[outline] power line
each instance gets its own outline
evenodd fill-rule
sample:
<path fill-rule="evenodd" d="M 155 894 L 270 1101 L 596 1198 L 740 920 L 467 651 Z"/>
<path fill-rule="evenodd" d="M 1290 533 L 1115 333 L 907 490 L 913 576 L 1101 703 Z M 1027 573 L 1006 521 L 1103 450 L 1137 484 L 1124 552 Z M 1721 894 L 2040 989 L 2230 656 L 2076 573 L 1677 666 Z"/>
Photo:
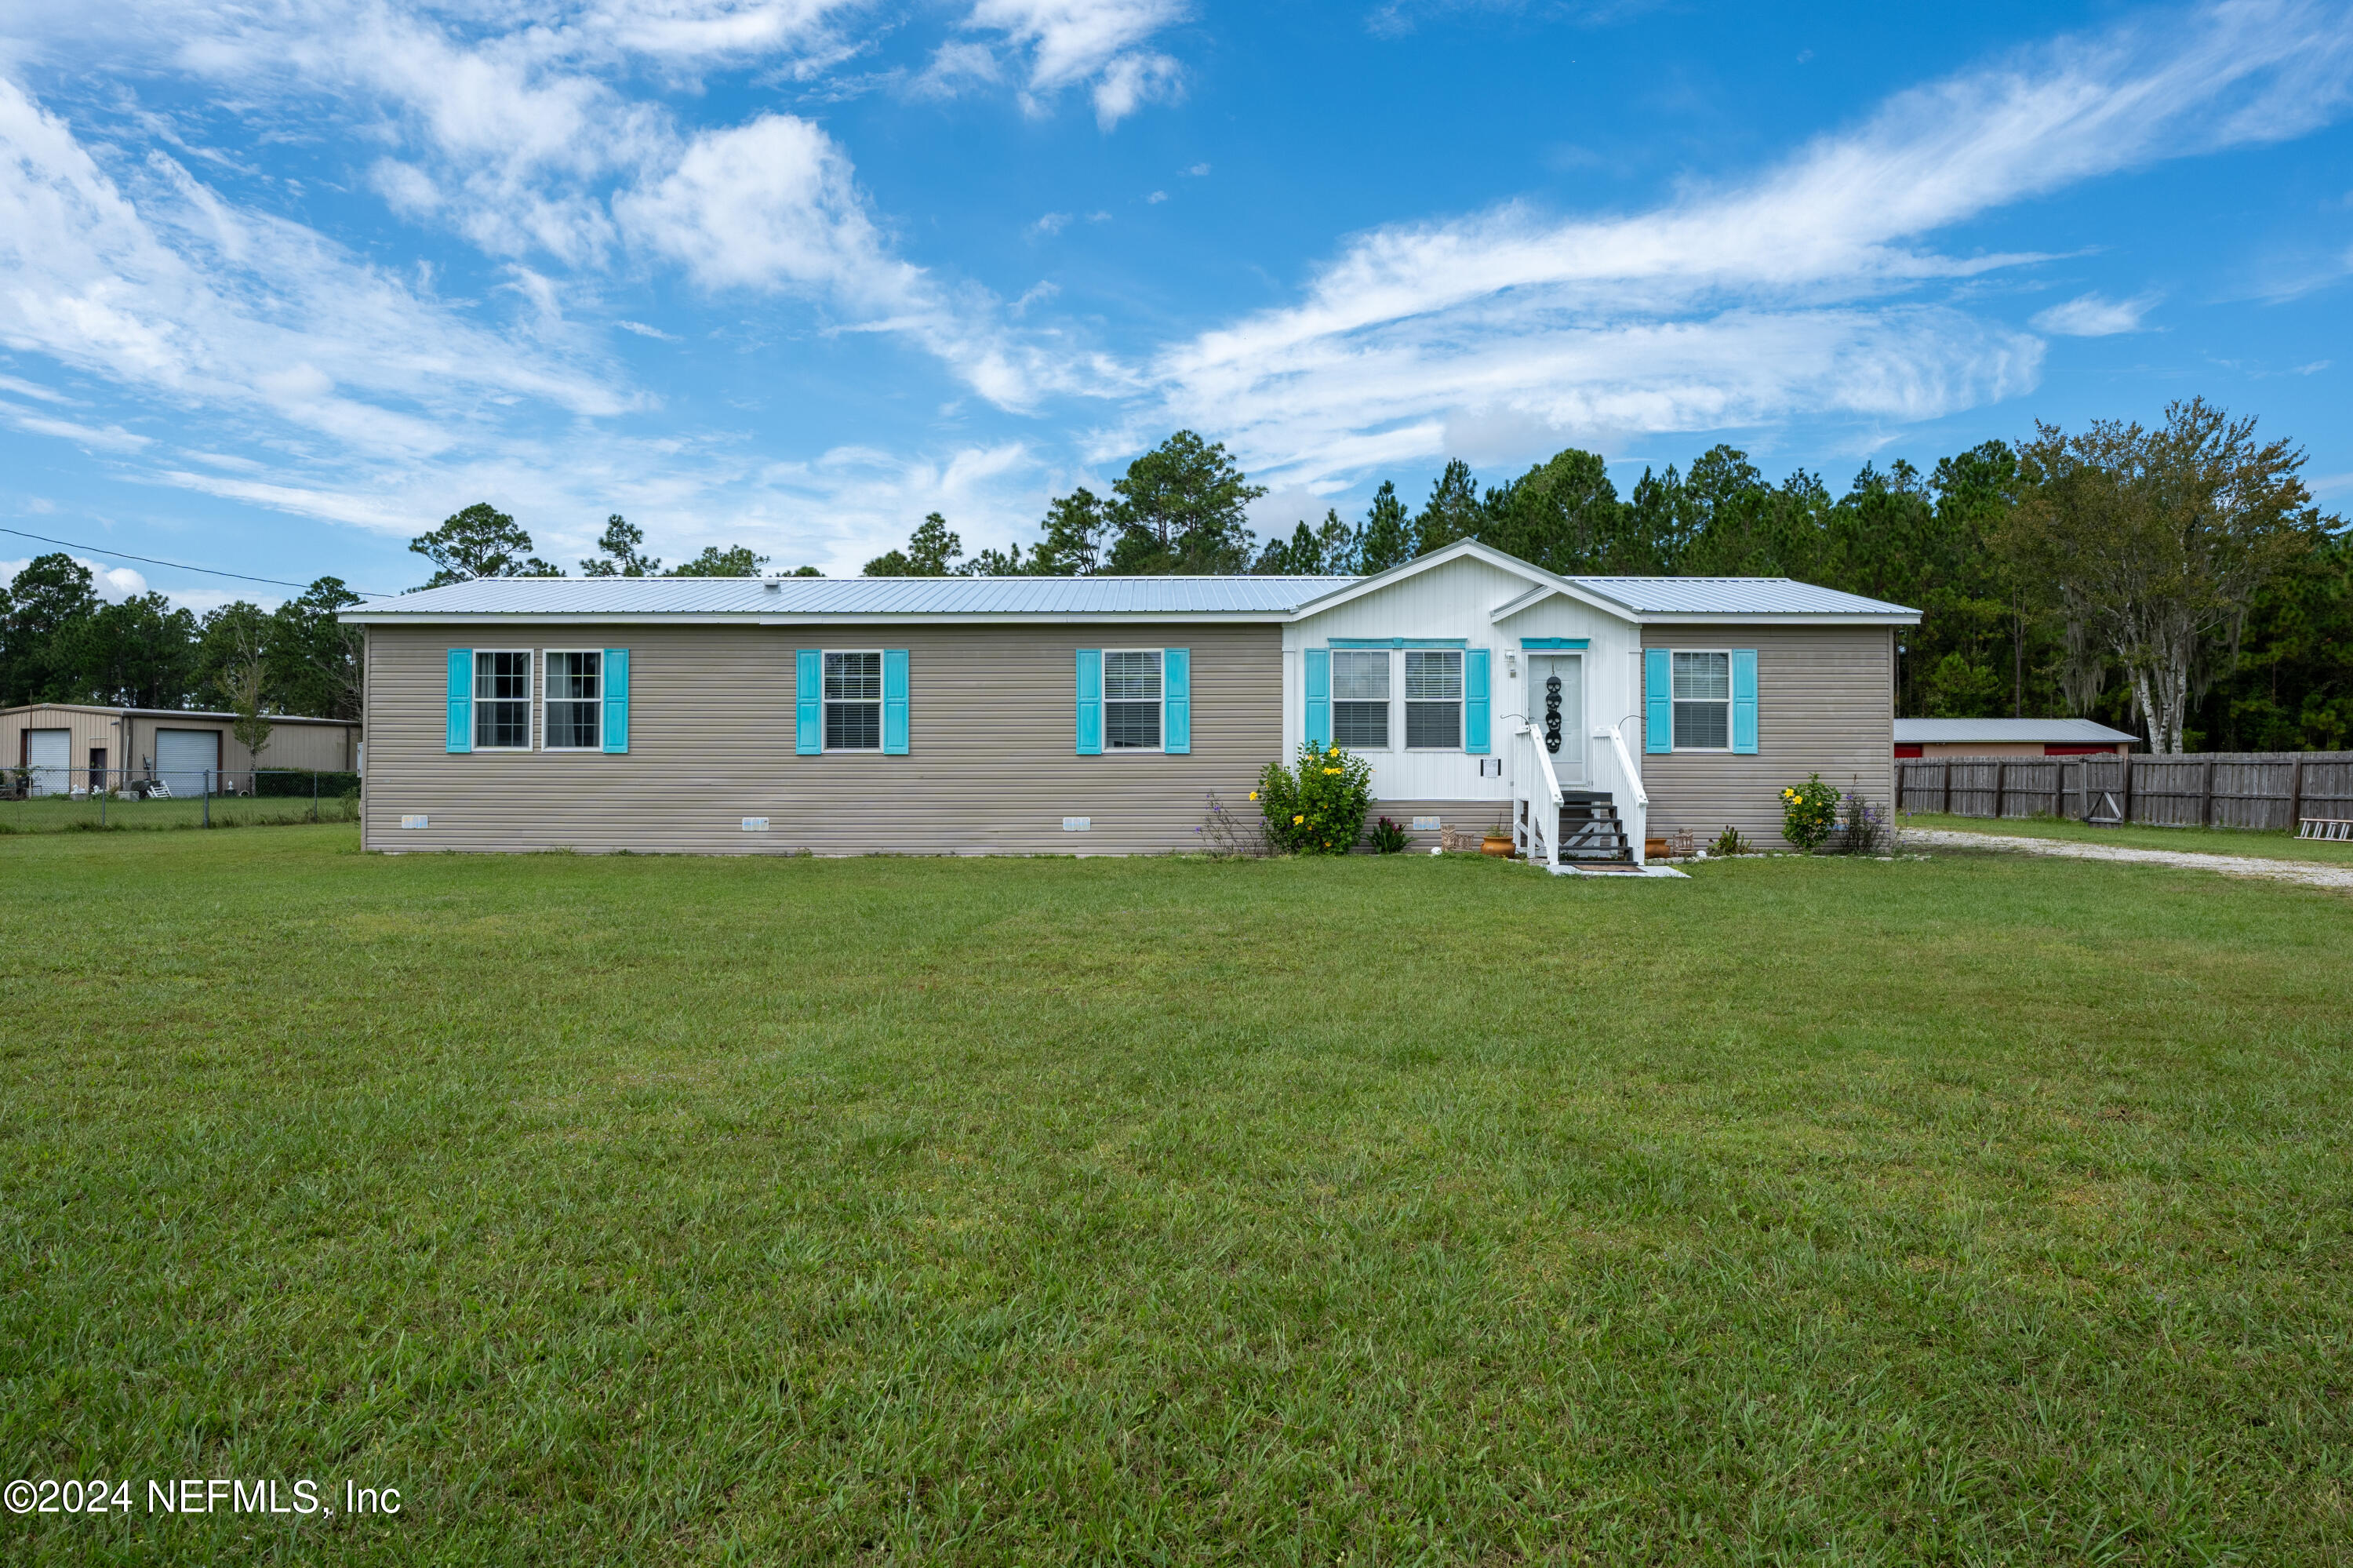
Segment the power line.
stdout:
<path fill-rule="evenodd" d="M 35 535 L 22 530 L 0 526 L 0 532 L 71 549 L 85 550 L 93 555 L 152 564 L 177 569 L 278 586 L 307 589 L 311 584 L 274 579 L 175 562 Z M 372 590 L 354 590 L 364 598 L 395 597 Z"/>

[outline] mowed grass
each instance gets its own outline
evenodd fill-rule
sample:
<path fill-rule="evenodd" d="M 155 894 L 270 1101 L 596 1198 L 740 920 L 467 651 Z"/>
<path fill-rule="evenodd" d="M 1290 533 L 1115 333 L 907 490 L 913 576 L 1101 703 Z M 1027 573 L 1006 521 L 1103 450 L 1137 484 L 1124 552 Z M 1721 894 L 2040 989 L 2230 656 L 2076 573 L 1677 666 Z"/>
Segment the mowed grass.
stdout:
<path fill-rule="evenodd" d="M 2328 1563 L 2353 1543 L 2353 1033 L 2345 992 L 2353 899 L 2191 872 L 2013 857 L 1712 862 L 1687 882 L 1559 881 L 1473 856 L 1291 862 L 368 857 L 349 830 L 23 838 L 1 842 L 0 1449 L 9 1476 L 296 1478 L 400 1489 L 398 1517 L 0 1517 L 12 1561 L 489 1563 Z"/>
<path fill-rule="evenodd" d="M 2064 840 L 2149 849 L 2353 865 L 2353 842 L 2299 839 L 2285 832 L 2241 829 L 2126 825 L 2101 828 L 2064 818 L 1982 819 L 1917 811 L 1897 818 L 1898 829 L 1909 827 Z"/>
<path fill-rule="evenodd" d="M 0 800 L 0 834 L 164 830 L 285 825 L 318 821 L 357 823 L 359 802 L 355 797 L 324 797 L 314 802 L 310 797 L 229 797 L 142 800 L 125 797 L 103 800 L 58 794 Z"/>

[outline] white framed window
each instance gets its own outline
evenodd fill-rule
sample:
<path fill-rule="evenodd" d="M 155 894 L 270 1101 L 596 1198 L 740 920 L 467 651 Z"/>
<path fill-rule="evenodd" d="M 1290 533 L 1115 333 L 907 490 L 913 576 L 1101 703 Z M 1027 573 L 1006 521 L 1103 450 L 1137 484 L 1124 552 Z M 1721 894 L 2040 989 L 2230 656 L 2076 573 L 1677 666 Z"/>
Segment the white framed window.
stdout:
<path fill-rule="evenodd" d="M 543 653 L 542 744 L 544 749 L 601 750 L 602 744 L 601 716 L 604 679 L 602 651 L 548 651 Z"/>
<path fill-rule="evenodd" d="M 1409 750 L 1461 750 L 1463 743 L 1463 652 L 1460 650 L 1404 650 L 1406 744 Z"/>
<path fill-rule="evenodd" d="M 1388 651 L 1335 651 L 1332 654 L 1333 736 L 1336 744 L 1353 750 L 1388 749 L 1390 743 L 1392 653 Z"/>
<path fill-rule="evenodd" d="M 823 654 L 824 750 L 829 751 L 880 750 L 881 747 L 882 657 L 881 651 L 828 652 Z"/>
<path fill-rule="evenodd" d="M 474 653 L 474 749 L 479 750 L 529 750 L 532 744 L 531 729 L 533 653 L 529 650 L 477 650 Z"/>
<path fill-rule="evenodd" d="M 1674 651 L 1672 654 L 1672 747 L 1677 750 L 1729 750 L 1731 746 L 1731 656 L 1729 651 Z"/>
<path fill-rule="evenodd" d="M 1163 656 L 1161 649 L 1103 652 L 1103 683 L 1104 746 L 1106 750 L 1155 751 L 1163 748 Z"/>

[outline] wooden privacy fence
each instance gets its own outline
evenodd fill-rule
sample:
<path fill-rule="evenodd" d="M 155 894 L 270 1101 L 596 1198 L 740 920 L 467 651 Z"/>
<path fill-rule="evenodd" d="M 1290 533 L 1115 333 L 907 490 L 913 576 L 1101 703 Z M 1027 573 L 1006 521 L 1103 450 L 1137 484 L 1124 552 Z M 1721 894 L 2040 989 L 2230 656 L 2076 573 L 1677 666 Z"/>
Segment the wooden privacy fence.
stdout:
<path fill-rule="evenodd" d="M 2221 753 L 2175 757 L 1958 758 L 1897 760 L 1897 810 L 1905 811 L 1938 811 L 1977 818 L 2063 816 L 2082 820 L 2098 818 L 2156 825 L 2233 827 L 2293 832 L 2301 818 L 2353 818 L 2353 752 L 2308 753 Z"/>

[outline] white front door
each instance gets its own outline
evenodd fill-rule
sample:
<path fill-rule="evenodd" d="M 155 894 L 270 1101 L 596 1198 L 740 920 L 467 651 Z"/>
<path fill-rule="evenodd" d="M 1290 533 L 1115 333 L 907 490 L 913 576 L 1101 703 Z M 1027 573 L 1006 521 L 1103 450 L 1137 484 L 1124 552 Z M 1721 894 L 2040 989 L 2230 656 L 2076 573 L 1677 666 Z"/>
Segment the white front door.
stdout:
<path fill-rule="evenodd" d="M 158 729 L 155 737 L 154 769 L 174 798 L 194 797 L 219 788 L 216 772 L 220 765 L 219 731 Z"/>
<path fill-rule="evenodd" d="M 1529 655 L 1529 703 L 1531 721 L 1543 736 L 1557 776 L 1563 784 L 1581 784 L 1587 778 L 1582 655 L 1541 653 Z"/>
<path fill-rule="evenodd" d="M 28 792 L 37 796 L 66 792 L 70 786 L 71 731 L 65 729 L 33 729 L 26 732 L 26 765 L 29 773 Z"/>

